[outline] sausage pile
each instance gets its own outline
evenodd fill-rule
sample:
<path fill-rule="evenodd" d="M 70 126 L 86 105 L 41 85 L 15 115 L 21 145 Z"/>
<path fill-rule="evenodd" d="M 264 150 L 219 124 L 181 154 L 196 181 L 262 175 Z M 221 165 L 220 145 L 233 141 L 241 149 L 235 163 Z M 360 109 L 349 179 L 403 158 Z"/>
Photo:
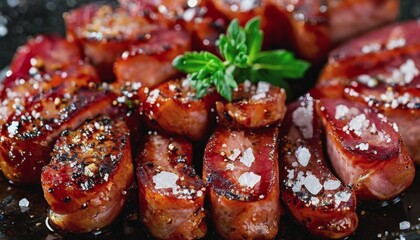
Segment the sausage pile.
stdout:
<path fill-rule="evenodd" d="M 355 231 L 358 224 L 357 201 L 387 201 L 396 198 L 411 185 L 416 170 L 413 161 L 420 164 L 420 152 L 417 146 L 420 139 L 420 54 L 418 33 L 420 29 L 418 21 L 396 24 L 354 39 L 330 52 L 332 45 L 351 36 L 395 19 L 400 5 L 397 0 L 329 1 L 246 0 L 184 1 L 121 0 L 118 7 L 102 4 L 87 5 L 64 14 L 67 38 L 51 35 L 37 36 L 18 49 L 0 86 L 0 166 L 4 176 L 12 182 L 20 184 L 41 184 L 45 198 L 50 207 L 49 220 L 58 229 L 76 234 L 94 231 L 110 225 L 122 211 L 131 192 L 137 191 L 140 220 L 154 238 L 161 239 L 195 239 L 207 237 L 209 225 L 223 239 L 272 239 L 278 236 L 280 219 L 287 214 L 313 236 L 331 239 L 345 238 Z M 171 65 L 176 56 L 192 50 L 205 50 L 217 53 L 216 41 L 231 20 L 236 19 L 242 24 L 259 15 L 265 35 L 264 48 L 288 48 L 317 65 L 330 54 L 316 86 L 307 94 L 286 106 L 286 91 L 266 82 L 243 82 L 232 92 L 232 102 L 227 102 L 212 88 L 199 100 L 187 76 L 180 73 Z"/>

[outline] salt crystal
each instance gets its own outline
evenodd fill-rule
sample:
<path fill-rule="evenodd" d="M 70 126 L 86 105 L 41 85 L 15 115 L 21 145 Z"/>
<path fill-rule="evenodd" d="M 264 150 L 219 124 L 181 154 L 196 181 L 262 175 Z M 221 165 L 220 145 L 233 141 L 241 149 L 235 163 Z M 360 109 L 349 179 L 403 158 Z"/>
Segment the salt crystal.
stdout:
<path fill-rule="evenodd" d="M 344 118 L 349 112 L 349 108 L 347 106 L 340 104 L 341 105 L 337 105 L 336 108 L 335 115 L 335 119 L 339 120 L 340 119 Z"/>
<path fill-rule="evenodd" d="M 236 160 L 236 158 L 240 155 L 241 151 L 237 148 L 232 151 L 232 154 L 229 155 L 228 158 L 228 159 L 232 161 Z"/>
<path fill-rule="evenodd" d="M 176 182 L 179 178 L 177 174 L 169 172 L 163 171 L 153 176 L 153 181 L 155 184 L 155 188 L 157 189 L 176 188 L 177 186 Z"/>
<path fill-rule="evenodd" d="M 396 123 L 393 123 L 392 125 L 394 130 L 397 132 L 399 131 L 398 127 Z"/>
<path fill-rule="evenodd" d="M 349 126 L 350 130 L 354 131 L 357 136 L 361 136 L 361 130 L 366 120 L 366 116 L 364 114 L 360 114 L 355 117 L 349 122 Z"/>
<path fill-rule="evenodd" d="M 311 197 L 311 204 L 316 206 L 317 205 L 318 205 L 320 201 L 319 198 L 315 197 Z"/>
<path fill-rule="evenodd" d="M 29 210 L 29 202 L 26 198 L 22 198 L 19 202 L 19 205 L 21 212 L 25 212 Z"/>
<path fill-rule="evenodd" d="M 325 191 L 326 190 L 334 190 L 338 188 L 341 184 L 342 183 L 338 180 L 334 180 L 330 179 L 326 181 L 325 181 L 323 186 L 324 186 Z"/>
<path fill-rule="evenodd" d="M 234 166 L 232 163 L 229 163 L 227 164 L 225 169 L 231 171 L 233 171 L 235 167 Z"/>
<path fill-rule="evenodd" d="M 15 121 L 13 121 L 7 128 L 9 135 L 9 137 L 12 137 L 17 134 L 17 130 L 19 125 L 19 122 Z"/>
<path fill-rule="evenodd" d="M 308 165 L 311 155 L 308 149 L 305 147 L 300 146 L 297 150 L 296 149 L 295 155 L 298 161 L 301 165 L 306 167 Z"/>
<path fill-rule="evenodd" d="M 308 175 L 303 181 L 303 184 L 310 193 L 314 195 L 318 194 L 322 189 L 323 187 L 320 182 L 318 178 L 316 176 L 312 175 Z"/>
<path fill-rule="evenodd" d="M 251 167 L 252 164 L 255 160 L 254 153 L 253 155 L 253 150 L 251 148 L 247 148 L 244 152 L 240 159 L 240 162 L 244 164 L 245 166 L 250 167 Z"/>
<path fill-rule="evenodd" d="M 367 143 L 361 143 L 355 146 L 355 148 L 357 148 L 363 151 L 365 151 L 369 149 L 369 144 Z"/>
<path fill-rule="evenodd" d="M 287 170 L 288 174 L 288 176 L 287 174 L 288 179 L 293 179 L 294 177 L 294 171 L 292 168 L 291 170 Z"/>
<path fill-rule="evenodd" d="M 149 94 L 148 98 L 146 100 L 147 103 L 154 104 L 159 96 L 160 92 L 160 90 L 158 89 L 154 89 L 156 90 L 152 90 Z"/>
<path fill-rule="evenodd" d="M 247 187 L 252 188 L 261 180 L 261 176 L 256 174 L 252 172 L 246 172 L 242 174 L 241 175 L 238 180 L 240 185 L 243 186 Z"/>
<path fill-rule="evenodd" d="M 399 226 L 400 230 L 406 230 L 410 228 L 411 226 L 410 222 L 406 221 L 403 221 L 399 223 Z"/>
<path fill-rule="evenodd" d="M 359 76 L 358 75 L 357 79 L 359 82 L 364 84 L 371 88 L 376 87 L 378 85 L 378 81 L 374 78 L 371 77 L 371 76 L 364 74 Z"/>
<path fill-rule="evenodd" d="M 381 45 L 378 43 L 371 43 L 373 44 L 365 45 L 362 47 L 362 53 L 366 53 L 365 54 L 379 51 L 381 49 Z"/>
<path fill-rule="evenodd" d="M 406 42 L 407 41 L 403 38 L 392 38 L 394 39 L 390 39 L 387 44 L 386 47 L 387 50 L 390 50 L 398 48 L 405 46 Z"/>

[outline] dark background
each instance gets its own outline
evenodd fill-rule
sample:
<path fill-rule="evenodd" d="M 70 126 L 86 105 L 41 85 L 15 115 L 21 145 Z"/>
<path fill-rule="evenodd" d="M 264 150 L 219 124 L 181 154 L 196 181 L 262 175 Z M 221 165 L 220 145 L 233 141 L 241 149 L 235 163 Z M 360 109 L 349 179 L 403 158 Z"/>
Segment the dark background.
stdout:
<path fill-rule="evenodd" d="M 64 34 L 64 25 L 62 17 L 62 13 L 70 9 L 78 6 L 84 3 L 93 2 L 88 0 L 0 0 L 0 69 L 8 65 L 17 47 L 25 43 L 27 37 L 42 33 L 55 32 Z M 402 4 L 401 19 L 416 18 L 420 16 L 420 0 L 401 0 Z M 116 2 L 116 0 L 107 1 L 110 2 Z"/>

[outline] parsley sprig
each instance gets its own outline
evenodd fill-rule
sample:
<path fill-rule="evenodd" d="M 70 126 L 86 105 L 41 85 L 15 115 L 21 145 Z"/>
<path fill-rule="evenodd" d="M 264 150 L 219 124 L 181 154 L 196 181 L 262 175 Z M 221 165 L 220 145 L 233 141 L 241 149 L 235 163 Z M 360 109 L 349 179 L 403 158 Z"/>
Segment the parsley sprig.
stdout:
<path fill-rule="evenodd" d="M 248 80 L 254 83 L 261 81 L 265 81 L 284 88 L 289 89 L 285 79 L 295 79 L 303 77 L 306 71 L 309 67 L 309 63 L 295 58 L 292 52 L 284 50 L 261 51 L 263 39 L 263 33 L 260 29 L 260 18 L 254 18 L 246 23 L 245 27 L 241 27 L 236 19 L 229 24 L 226 34 L 223 34 L 219 37 L 218 44 L 219 51 L 223 59 L 207 51 L 195 52 L 188 52 L 175 58 L 173 62 L 174 67 L 183 72 L 187 73 L 192 85 L 196 90 L 196 95 L 198 99 L 204 96 L 210 87 L 215 86 L 217 91 L 228 101 L 232 101 L 232 90 L 237 88 L 238 84 Z"/>

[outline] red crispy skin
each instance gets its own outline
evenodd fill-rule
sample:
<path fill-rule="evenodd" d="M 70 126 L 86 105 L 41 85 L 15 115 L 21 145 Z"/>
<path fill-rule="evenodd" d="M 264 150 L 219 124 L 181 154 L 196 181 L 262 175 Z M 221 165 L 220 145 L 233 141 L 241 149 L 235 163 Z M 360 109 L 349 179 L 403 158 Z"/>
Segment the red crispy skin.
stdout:
<path fill-rule="evenodd" d="M 377 200 L 381 201 L 393 199 L 400 194 L 410 186 L 414 178 L 415 170 L 414 165 L 411 159 L 408 155 L 407 150 L 393 124 L 386 119 L 386 117 L 358 103 L 345 100 L 340 100 L 322 99 L 317 109 L 318 113 L 321 117 L 327 133 L 327 148 L 331 161 L 336 173 L 345 184 L 353 184 L 355 190 L 358 198 L 362 200 Z M 337 106 L 346 106 L 350 111 L 346 114 L 337 113 Z M 356 119 L 362 115 L 365 117 L 360 120 Z M 342 116 L 337 120 L 337 115 Z"/>
<path fill-rule="evenodd" d="M 8 81 L 0 92 L 0 126 L 4 124 L 7 121 L 8 117 L 16 111 L 21 111 L 34 100 L 48 94 L 61 85 L 65 85 L 71 88 L 77 87 L 79 85 L 86 85 L 90 82 L 98 82 L 99 80 L 94 69 L 89 65 L 82 63 L 75 64 L 77 65 L 67 67 L 64 71 L 55 71 L 50 74 L 38 71 L 34 71 L 32 75 L 17 79 L 13 81 Z"/>
<path fill-rule="evenodd" d="M 374 28 L 396 20 L 398 16 L 400 1 L 396 0 L 328 0 L 327 2 L 328 6 L 330 31 L 331 37 L 334 42 L 339 42 L 353 36 Z"/>
<path fill-rule="evenodd" d="M 149 230 L 153 236 L 159 239 L 195 239 L 204 237 L 207 231 L 207 227 L 205 219 L 204 201 L 205 197 L 205 188 L 203 183 L 192 167 L 192 160 L 193 156 L 191 144 L 182 138 L 171 138 L 158 134 L 153 134 L 147 136 L 143 150 L 137 159 L 137 177 L 139 189 L 140 213 L 142 221 Z M 154 180 L 161 172 L 175 173 L 178 178 L 176 182 L 177 186 L 175 190 L 170 188 L 158 188 Z"/>
<path fill-rule="evenodd" d="M 63 130 L 68 129 L 73 129 L 83 123 L 86 119 L 91 118 L 101 113 L 105 113 L 112 110 L 112 102 L 115 98 L 113 94 L 96 91 L 96 88 L 87 86 L 71 88 L 69 86 L 63 85 L 62 87 L 34 101 L 22 111 L 15 111 L 2 127 L 1 131 L 0 148 L 1 168 L 4 174 L 9 180 L 19 183 L 31 184 L 39 182 L 39 177 L 43 166 L 47 164 L 50 160 L 49 154 L 53 144 Z"/>
<path fill-rule="evenodd" d="M 331 55 L 329 63 L 325 68 L 318 85 L 320 97 L 337 98 L 347 98 L 373 107 L 397 123 L 404 141 L 408 148 L 410 155 L 416 163 L 420 163 L 420 152 L 417 147 L 420 142 L 420 129 L 418 121 L 420 103 L 419 99 L 420 93 L 418 89 L 420 82 L 418 71 L 420 67 L 420 45 L 415 33 L 420 31 L 420 24 L 414 21 L 396 24 L 368 34 L 352 41 L 336 49 Z"/>
<path fill-rule="evenodd" d="M 216 107 L 220 121 L 228 125 L 235 125 L 240 127 L 253 128 L 257 128 L 269 126 L 280 122 L 283 118 L 286 111 L 286 107 L 285 103 L 286 99 L 286 94 L 284 90 L 280 88 L 267 83 L 267 89 L 263 90 L 263 92 L 259 93 L 259 89 L 265 88 L 252 85 L 242 84 L 238 85 L 238 90 L 234 90 L 233 93 L 232 102 L 217 102 Z M 257 86 L 264 85 L 266 84 L 261 83 Z"/>
<path fill-rule="evenodd" d="M 43 168 L 41 179 L 45 198 L 51 207 L 50 220 L 62 230 L 77 233 L 88 232 L 102 228 L 112 223 L 120 213 L 128 196 L 127 191 L 134 179 L 134 169 L 132 160 L 129 131 L 123 119 L 115 120 L 101 116 L 87 122 L 74 131 L 65 131 L 57 141 L 53 149 L 51 162 Z"/>
<path fill-rule="evenodd" d="M 186 80 L 171 80 L 161 84 L 153 90 L 146 88 L 139 89 L 140 108 L 140 112 L 144 117 L 150 127 L 160 129 L 167 133 L 184 136 L 191 140 L 196 141 L 203 140 L 209 136 L 210 132 L 214 125 L 214 116 L 211 110 L 214 106 L 216 101 L 221 99 L 216 92 L 212 91 L 200 99 L 196 99 L 194 90 L 189 86 L 184 84 Z"/>
<path fill-rule="evenodd" d="M 296 220 L 300 224 L 310 233 L 315 236 L 327 239 L 340 239 L 350 235 L 356 230 L 358 223 L 358 219 L 356 211 L 356 196 L 354 192 L 338 180 L 331 171 L 325 160 L 323 152 L 321 123 L 314 109 L 314 102 L 313 98 L 307 95 L 288 107 L 288 111 L 282 124 L 280 145 L 281 193 L 283 203 L 287 206 L 288 210 Z M 314 175 L 319 182 L 316 187 L 322 186 L 317 193 L 312 189 L 309 191 L 304 184 L 301 186 L 303 180 L 299 179 L 299 173 L 302 173 L 302 177 L 308 176 L 309 171 L 313 177 Z M 308 151 L 309 155 L 309 159 L 301 156 L 303 151 Z M 327 182 L 332 182 L 334 186 L 330 187 Z"/>
<path fill-rule="evenodd" d="M 123 9 L 113 9 L 110 5 L 90 4 L 68 12 L 64 16 L 68 41 L 75 42 L 83 47 L 84 54 L 88 57 L 91 62 L 97 69 L 101 76 L 102 80 L 108 81 L 113 80 L 112 66 L 116 59 L 125 51 L 129 49 L 130 45 L 140 39 L 145 39 L 149 33 L 156 29 L 157 26 L 148 22 L 148 20 L 140 16 L 131 16 L 128 12 Z"/>
<path fill-rule="evenodd" d="M 114 71 L 118 82 L 141 82 L 143 87 L 155 87 L 160 83 L 176 75 L 177 71 L 172 65 L 172 60 L 177 56 L 191 49 L 190 37 L 185 31 L 169 30 L 161 30 L 151 33 L 149 40 L 135 44 L 130 46 L 130 49 L 122 54 L 122 57 L 118 58 L 114 65 Z"/>
<path fill-rule="evenodd" d="M 230 239 L 272 239 L 278 234 L 278 224 L 282 210 L 280 205 L 279 194 L 278 145 L 278 133 L 277 128 L 267 128 L 256 130 L 234 130 L 220 125 L 210 139 L 205 150 L 203 169 L 203 181 L 208 185 L 212 220 L 215 225 L 216 232 L 223 238 Z M 240 176 L 251 172 L 262 177 L 253 187 L 241 187 Z M 240 161 L 246 151 L 251 151 L 255 162 L 248 167 Z M 232 157 L 237 151 L 241 153 L 233 160 L 224 160 Z"/>
<path fill-rule="evenodd" d="M 62 70 L 69 66 L 79 63 L 83 57 L 82 52 L 76 44 L 68 42 L 62 37 L 54 35 L 39 35 L 33 38 L 32 38 L 24 45 L 18 48 L 10 65 L 10 71 L 11 71 L 2 84 L 8 84 L 9 81 L 13 81 L 19 78 L 24 78 L 30 75 L 29 70 L 33 67 L 37 70 L 50 74 L 57 70 Z"/>

